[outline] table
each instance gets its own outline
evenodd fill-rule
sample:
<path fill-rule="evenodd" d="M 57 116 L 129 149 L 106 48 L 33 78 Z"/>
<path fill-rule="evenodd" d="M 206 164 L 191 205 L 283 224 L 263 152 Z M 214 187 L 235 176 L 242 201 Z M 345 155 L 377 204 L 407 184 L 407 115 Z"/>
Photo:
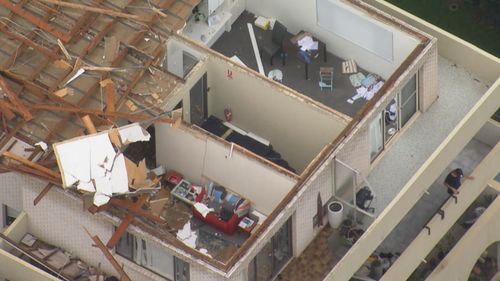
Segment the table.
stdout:
<path fill-rule="evenodd" d="M 183 179 L 182 181 L 177 184 L 173 190 L 172 189 L 171 195 L 180 200 L 190 205 L 194 205 L 196 202 L 196 198 L 201 192 L 201 187 L 199 187 L 199 190 L 189 182 L 188 181 Z"/>
<path fill-rule="evenodd" d="M 307 81 L 309 78 L 309 65 L 313 59 L 316 59 L 319 55 L 321 49 L 323 54 L 323 58 L 324 62 L 327 62 L 327 53 L 326 44 L 322 42 L 313 36 L 309 32 L 301 31 L 298 33 L 289 40 L 285 40 L 282 47 L 283 51 L 287 54 L 292 54 L 296 56 L 305 63 L 305 76 Z M 306 36 L 311 36 L 314 41 L 318 41 L 318 50 L 305 51 L 301 51 L 298 42 Z"/>

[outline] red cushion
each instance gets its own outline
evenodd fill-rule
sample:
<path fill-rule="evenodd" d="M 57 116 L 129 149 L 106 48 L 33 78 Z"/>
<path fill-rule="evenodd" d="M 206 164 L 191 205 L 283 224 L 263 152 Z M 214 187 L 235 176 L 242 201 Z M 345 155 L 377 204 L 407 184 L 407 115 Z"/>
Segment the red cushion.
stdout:
<path fill-rule="evenodd" d="M 219 218 L 217 214 L 215 212 L 211 212 L 207 214 L 205 218 L 193 207 L 192 210 L 194 218 L 195 217 L 201 220 L 219 230 L 229 235 L 231 235 L 236 231 L 240 218 L 235 214 L 233 214 L 229 220 L 225 221 Z"/>

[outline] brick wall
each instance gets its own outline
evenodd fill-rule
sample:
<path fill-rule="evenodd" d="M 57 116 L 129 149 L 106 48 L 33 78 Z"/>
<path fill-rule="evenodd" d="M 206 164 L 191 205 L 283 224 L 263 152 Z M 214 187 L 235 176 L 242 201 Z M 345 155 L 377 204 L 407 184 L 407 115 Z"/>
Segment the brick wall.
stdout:
<path fill-rule="evenodd" d="M 432 46 L 426 60 L 420 69 L 419 91 L 421 96 L 420 106 L 420 110 L 424 112 L 428 109 L 437 98 L 438 96 L 438 52 L 437 43 Z"/>
<path fill-rule="evenodd" d="M 315 236 L 321 229 L 320 227 L 313 227 L 313 219 L 317 212 L 317 199 L 318 193 L 320 193 L 323 205 L 331 198 L 333 193 L 332 172 L 331 165 L 328 165 L 317 177 L 311 184 L 300 198 L 297 205 L 294 218 L 292 225 L 292 238 L 294 242 L 294 256 L 298 256 L 305 249 Z M 325 225 L 327 220 L 325 215 L 323 225 Z"/>

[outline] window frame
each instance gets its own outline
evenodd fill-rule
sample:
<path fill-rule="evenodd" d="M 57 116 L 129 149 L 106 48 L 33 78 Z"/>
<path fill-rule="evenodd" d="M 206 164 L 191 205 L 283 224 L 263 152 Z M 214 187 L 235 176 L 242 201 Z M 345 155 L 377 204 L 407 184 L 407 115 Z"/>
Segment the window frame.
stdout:
<path fill-rule="evenodd" d="M 187 265 L 187 279 L 181 281 L 190 281 L 190 273 L 189 275 L 190 268 L 189 264 L 181 259 L 178 258 L 174 255 L 169 254 L 165 250 L 165 254 L 169 255 L 173 257 L 172 262 L 172 267 L 173 271 L 172 274 L 172 278 L 166 276 L 153 269 L 135 261 L 135 257 L 137 253 L 136 248 L 139 242 L 144 244 L 147 240 L 138 237 L 131 233 L 127 231 L 122 236 L 119 241 L 116 245 L 114 249 L 115 253 L 121 257 L 163 278 L 170 281 L 176 281 L 179 279 L 177 278 L 178 274 L 177 270 L 179 263 Z M 120 251 L 119 247 L 121 240 L 125 238 L 131 237 L 131 243 L 132 241 L 130 257 L 126 255 Z M 116 226 L 115 229 L 116 232 Z"/>

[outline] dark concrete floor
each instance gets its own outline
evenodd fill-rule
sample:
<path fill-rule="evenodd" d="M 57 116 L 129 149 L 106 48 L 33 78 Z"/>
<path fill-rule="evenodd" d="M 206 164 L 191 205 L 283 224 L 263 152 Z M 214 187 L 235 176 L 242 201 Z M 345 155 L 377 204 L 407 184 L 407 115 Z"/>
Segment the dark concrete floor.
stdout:
<path fill-rule="evenodd" d="M 309 80 L 305 79 L 305 64 L 295 56 L 291 55 L 287 57 L 285 66 L 283 66 L 280 58 L 275 58 L 272 67 L 270 64 L 270 59 L 267 55 L 263 55 L 262 60 L 264 69 L 266 74 L 273 69 L 280 69 L 283 73 L 283 84 L 299 92 L 340 112 L 352 117 L 357 113 L 366 102 L 366 99 L 358 99 L 351 105 L 346 100 L 355 95 L 355 89 L 351 84 L 349 80 L 349 74 L 341 74 L 341 63 L 344 60 L 328 52 L 327 58 L 327 62 L 324 62 L 322 53 L 317 59 L 316 57 L 309 66 Z M 246 11 L 244 11 L 233 25 L 230 32 L 225 32 L 215 43 L 211 48 L 217 51 L 228 57 L 236 56 L 248 67 L 258 71 L 257 63 L 254 54 L 248 30 L 247 23 L 254 23 L 254 15 Z M 333 92 L 325 88 L 322 92 L 319 86 L 319 68 L 323 66 L 334 67 L 334 87 Z M 264 40 L 269 40 L 273 31 L 265 31 L 255 26 L 254 27 L 257 42 Z M 362 72 L 366 75 L 368 72 L 358 67 L 358 70 Z"/>

